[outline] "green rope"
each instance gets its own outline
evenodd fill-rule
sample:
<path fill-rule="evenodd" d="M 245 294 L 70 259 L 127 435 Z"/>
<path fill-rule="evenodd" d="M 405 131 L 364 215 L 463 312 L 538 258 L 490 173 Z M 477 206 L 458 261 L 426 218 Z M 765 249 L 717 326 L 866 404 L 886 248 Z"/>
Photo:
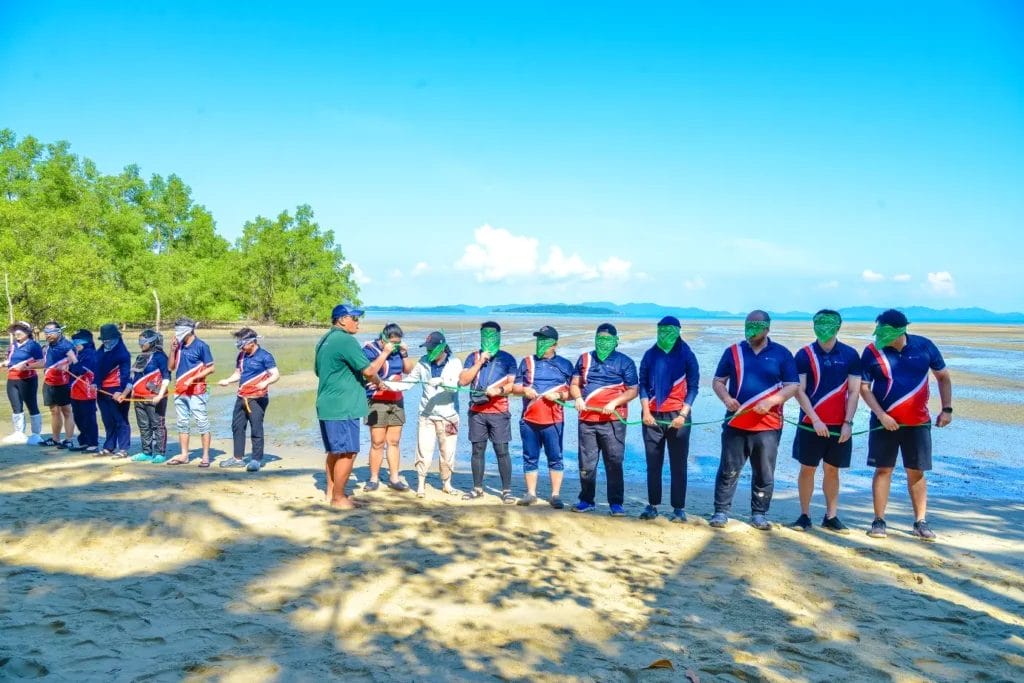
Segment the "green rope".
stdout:
<path fill-rule="evenodd" d="M 753 408 L 749 408 L 725 417 L 702 421 L 687 421 L 679 428 L 723 423 L 741 415 L 751 412 Z M 485 394 L 487 392 L 467 386 L 438 385 L 444 390 L 457 392 L 461 391 L 479 395 Z M 626 420 L 616 410 L 609 413 L 626 426 L 643 425 L 643 420 Z M 815 429 L 811 426 L 783 417 L 783 421 L 800 429 L 811 432 L 816 433 Z M 879 426 L 851 432 L 851 437 L 885 429 L 883 424 Z M 409 380 L 394 380 L 394 382 L 412 385 L 433 386 L 422 380 L 413 381 Z M 930 421 L 917 424 L 898 424 L 900 429 L 921 427 L 929 425 Z M 576 409 L 575 403 L 555 399 L 552 401 L 566 408 Z M 672 421 L 664 420 L 655 420 L 656 424 L 663 426 L 671 426 Z M 839 437 L 841 433 L 829 430 L 829 436 Z"/>

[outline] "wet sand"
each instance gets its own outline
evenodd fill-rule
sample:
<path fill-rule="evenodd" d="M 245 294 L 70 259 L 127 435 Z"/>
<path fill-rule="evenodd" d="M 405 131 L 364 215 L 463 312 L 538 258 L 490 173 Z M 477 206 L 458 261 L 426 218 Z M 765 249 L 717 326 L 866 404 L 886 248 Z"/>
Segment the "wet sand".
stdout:
<path fill-rule="evenodd" d="M 270 444 L 275 458 L 260 474 L 122 463 L 30 447 L 0 447 L 0 679 L 49 675 L 61 680 L 340 680 L 353 681 L 485 680 L 680 681 L 686 672 L 703 681 L 1022 680 L 1024 670 L 1024 503 L 1001 501 L 932 500 L 931 520 L 940 542 L 929 545 L 912 540 L 906 493 L 895 488 L 888 541 L 873 541 L 862 533 L 871 518 L 869 500 L 861 494 L 842 500 L 842 516 L 855 530 L 849 537 L 782 529 L 758 533 L 744 522 L 747 494 L 737 493 L 736 518 L 724 532 L 708 528 L 709 491 L 690 491 L 687 525 L 636 520 L 644 490 L 628 490 L 629 519 L 612 519 L 604 506 L 592 515 L 499 505 L 494 496 L 466 504 L 431 488 L 425 501 L 387 490 L 361 495 L 368 508 L 344 514 L 323 505 L 322 456 L 316 449 Z M 789 522 L 798 512 L 791 493 L 778 495 L 772 518 Z M 660 658 L 671 661 L 674 671 L 644 669 Z M 357 463 L 356 477 L 365 479 L 365 452 Z M 577 489 L 570 476 L 564 498 L 572 500 Z M 821 519 L 820 493 L 811 514 Z"/>

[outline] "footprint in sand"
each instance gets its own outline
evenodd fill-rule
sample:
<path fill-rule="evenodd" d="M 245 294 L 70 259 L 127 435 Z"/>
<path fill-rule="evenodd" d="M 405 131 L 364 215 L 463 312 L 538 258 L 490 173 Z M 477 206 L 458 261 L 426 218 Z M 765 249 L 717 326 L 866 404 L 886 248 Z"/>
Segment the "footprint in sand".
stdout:
<path fill-rule="evenodd" d="M 5 678 L 32 679 L 46 677 L 49 673 L 49 669 L 44 665 L 38 661 L 16 657 L 5 657 L 0 659 L 0 677 Z"/>

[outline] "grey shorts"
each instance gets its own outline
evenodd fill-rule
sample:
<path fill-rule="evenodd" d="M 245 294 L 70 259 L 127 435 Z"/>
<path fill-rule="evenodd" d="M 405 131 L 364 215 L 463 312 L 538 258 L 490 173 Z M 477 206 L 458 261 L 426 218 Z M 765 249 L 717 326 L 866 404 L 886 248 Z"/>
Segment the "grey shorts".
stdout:
<path fill-rule="evenodd" d="M 401 426 L 405 424 L 406 418 L 403 404 L 399 402 L 380 402 L 371 400 L 369 403 L 369 412 L 364 422 L 371 427 L 384 427 Z"/>

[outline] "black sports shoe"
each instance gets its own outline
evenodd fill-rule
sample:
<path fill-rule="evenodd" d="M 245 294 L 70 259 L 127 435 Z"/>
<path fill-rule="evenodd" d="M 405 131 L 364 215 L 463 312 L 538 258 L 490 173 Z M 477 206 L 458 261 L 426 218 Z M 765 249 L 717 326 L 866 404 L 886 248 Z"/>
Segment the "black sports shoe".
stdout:
<path fill-rule="evenodd" d="M 836 533 L 845 535 L 850 533 L 849 528 L 841 522 L 837 515 L 829 519 L 826 515 L 821 522 L 822 529 L 823 528 Z"/>
<path fill-rule="evenodd" d="M 930 530 L 926 520 L 923 519 L 914 523 L 912 534 L 916 537 L 924 541 L 933 542 L 937 539 L 935 533 Z"/>
<path fill-rule="evenodd" d="M 790 526 L 792 529 L 803 532 L 809 531 L 813 527 L 810 517 L 806 514 L 801 514 Z"/>
<path fill-rule="evenodd" d="M 868 536 L 874 538 L 886 538 L 887 534 L 886 523 L 884 519 L 880 518 L 876 518 L 872 523 L 870 529 L 867 533 Z"/>

